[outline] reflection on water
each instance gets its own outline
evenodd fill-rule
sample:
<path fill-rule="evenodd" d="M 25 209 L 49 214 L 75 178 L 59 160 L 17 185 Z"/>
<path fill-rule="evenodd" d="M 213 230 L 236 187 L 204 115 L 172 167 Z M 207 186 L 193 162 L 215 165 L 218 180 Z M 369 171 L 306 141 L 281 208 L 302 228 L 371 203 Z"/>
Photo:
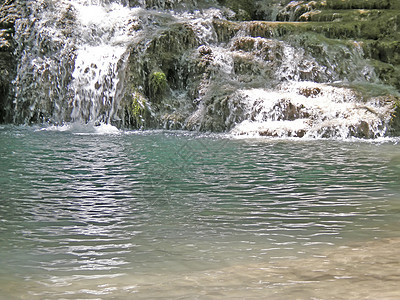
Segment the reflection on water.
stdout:
<path fill-rule="evenodd" d="M 352 299 L 369 298 L 391 299 L 399 295 L 399 225 L 400 199 L 398 157 L 398 145 L 392 142 L 380 143 L 325 141 L 263 140 L 236 140 L 221 136 L 160 132 L 118 132 L 102 135 L 97 132 L 47 131 L 5 126 L 0 129 L 0 153 L 2 160 L 0 171 L 0 255 L 1 259 L 0 282 L 1 297 L 23 299 L 125 299 L 133 295 L 137 298 L 257 298 L 267 296 L 271 299 L 294 298 L 303 299 L 318 298 Z"/>

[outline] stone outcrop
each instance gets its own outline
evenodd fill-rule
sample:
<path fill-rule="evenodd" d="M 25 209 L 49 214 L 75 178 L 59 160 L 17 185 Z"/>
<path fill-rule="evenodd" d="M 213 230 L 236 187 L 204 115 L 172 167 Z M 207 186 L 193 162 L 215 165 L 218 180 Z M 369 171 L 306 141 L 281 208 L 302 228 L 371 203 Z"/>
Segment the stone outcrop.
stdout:
<path fill-rule="evenodd" d="M 278 20 L 285 21 L 295 21 L 306 22 L 298 27 L 298 31 L 312 31 L 320 33 L 331 39 L 343 39 L 354 40 L 360 43 L 364 51 L 365 58 L 370 59 L 373 66 L 380 79 L 384 82 L 395 87 L 400 91 L 400 2 L 396 0 L 327 0 L 323 1 L 292 1 L 282 10 L 278 16 Z"/>
<path fill-rule="evenodd" d="M 14 0 L 4 0 L 0 2 L 0 123 L 5 122 L 9 122 L 13 119 L 9 112 L 12 111 L 12 106 L 13 88 L 11 83 L 16 74 L 16 61 L 13 54 L 14 50 L 14 40 L 13 42 L 14 25 L 15 19 L 18 18 L 18 10 Z"/>
<path fill-rule="evenodd" d="M 343 0 L 287 1 L 232 1 L 218 0 L 217 2 L 207 1 L 196 1 L 200 8 L 218 5 L 224 14 L 213 17 L 210 26 L 214 39 L 210 48 L 196 37 L 196 28 L 191 24 L 180 23 L 162 31 L 160 35 L 132 50 L 128 75 L 129 83 L 124 101 L 127 113 L 126 125 L 136 128 L 155 127 L 213 131 L 227 131 L 236 123 L 241 121 L 241 109 L 234 94 L 238 87 L 274 87 L 284 80 L 310 81 L 322 83 L 371 81 L 379 81 L 400 91 L 399 62 L 399 5 L 396 0 L 374 1 Z M 164 72 L 168 87 L 161 100 L 152 94 L 150 82 L 151 73 Z M 166 9 L 195 5 L 194 1 L 145 1 L 147 7 Z M 138 95 L 147 101 L 140 112 L 140 123 L 130 108 Z M 360 126 L 353 130 L 355 136 L 368 136 Z M 232 61 L 224 62 L 220 57 L 229 52 Z M 366 98 L 370 97 L 371 91 L 361 91 Z M 233 68 L 225 74 L 224 68 Z M 376 91 L 377 96 L 387 93 Z M 397 98 L 390 98 L 395 103 Z"/>

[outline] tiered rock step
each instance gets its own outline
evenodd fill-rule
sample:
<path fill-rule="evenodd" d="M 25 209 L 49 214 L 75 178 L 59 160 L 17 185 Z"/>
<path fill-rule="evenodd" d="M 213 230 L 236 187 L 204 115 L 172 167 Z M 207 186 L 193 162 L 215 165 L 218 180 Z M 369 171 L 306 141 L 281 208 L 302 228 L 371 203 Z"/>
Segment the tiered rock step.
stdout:
<path fill-rule="evenodd" d="M 279 22 L 254 21 L 248 22 L 234 22 L 219 20 L 214 21 L 220 41 L 227 41 L 240 31 L 251 37 L 275 38 L 312 32 L 320 34 L 331 40 L 355 42 L 363 48 L 365 57 L 370 60 L 378 75 L 385 83 L 393 86 L 400 90 L 400 0 L 316 0 L 312 1 L 291 1 L 278 15 Z"/>
<path fill-rule="evenodd" d="M 315 4 L 315 8 L 299 17 L 298 21 L 306 21 L 312 24 L 317 22 L 316 28 L 330 38 L 345 38 L 357 40 L 362 43 L 366 57 L 371 59 L 371 63 L 375 68 L 379 76 L 383 81 L 400 89 L 400 0 L 327 0 L 325 1 L 319 1 Z M 310 1 L 306 2 L 309 6 Z"/>

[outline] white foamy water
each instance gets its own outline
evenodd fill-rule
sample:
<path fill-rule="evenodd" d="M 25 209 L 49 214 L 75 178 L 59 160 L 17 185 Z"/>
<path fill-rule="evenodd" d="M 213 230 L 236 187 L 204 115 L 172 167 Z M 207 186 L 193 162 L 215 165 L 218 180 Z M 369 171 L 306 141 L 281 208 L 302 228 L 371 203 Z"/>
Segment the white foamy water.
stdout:
<path fill-rule="evenodd" d="M 386 101 L 384 97 L 378 97 L 365 99 L 354 91 L 346 88 L 339 88 L 328 85 L 309 82 L 289 82 L 273 90 L 259 89 L 241 90 L 237 92 L 236 97 L 244 110 L 244 121 L 236 125 L 232 130 L 233 135 L 242 135 L 288 137 L 310 137 L 317 138 L 326 137 L 347 138 L 354 136 L 365 138 L 375 138 L 384 136 L 390 121 L 390 113 L 393 109 L 393 103 Z"/>
<path fill-rule="evenodd" d="M 92 123 L 84 124 L 76 122 L 77 123 L 70 123 L 58 126 L 57 125 L 53 125 L 40 129 L 40 131 L 45 131 L 66 132 L 70 132 L 74 134 L 81 135 L 110 135 L 121 134 L 121 131 L 116 127 L 110 124 L 101 123 L 95 124 Z"/>
<path fill-rule="evenodd" d="M 117 75 L 119 71 L 119 64 L 122 59 L 126 49 L 123 47 L 108 45 L 100 45 L 93 47 L 85 47 L 77 51 L 77 57 L 75 61 L 76 66 L 73 74 L 74 82 L 73 80 L 74 93 L 75 91 L 73 110 L 71 116 L 73 121 L 96 121 L 109 122 L 117 108 L 118 104 L 118 91 L 120 79 Z"/>
<path fill-rule="evenodd" d="M 46 122 L 58 124 L 71 121 L 83 123 L 92 122 L 110 123 L 120 118 L 116 117 L 122 95 L 123 87 L 124 71 L 129 53 L 128 48 L 137 36 L 137 32 L 132 28 L 137 22 L 136 15 L 142 10 L 138 8 L 131 8 L 126 5 L 126 1 L 91 1 L 77 0 L 47 1 L 42 0 L 26 3 L 31 13 L 16 22 L 16 38 L 20 60 L 16 81 L 16 101 L 15 110 L 20 122 Z M 29 106 L 28 110 L 24 111 L 23 107 Z"/>
<path fill-rule="evenodd" d="M 212 24 L 212 21 L 214 18 L 217 19 L 223 18 L 221 10 L 214 8 L 206 9 L 201 11 L 187 12 L 181 12 L 173 15 L 177 18 L 182 22 L 187 22 L 192 25 L 197 37 L 202 44 L 206 44 L 215 43 L 217 40 L 217 36 L 214 28 Z"/>
<path fill-rule="evenodd" d="M 121 82 L 128 54 L 126 52 L 130 42 L 135 36 L 130 27 L 134 13 L 139 9 L 131 9 L 119 3 L 115 3 L 104 5 L 97 3 L 89 4 L 85 1 L 71 1 L 77 13 L 77 29 L 80 39 L 76 53 L 75 66 L 73 76 L 72 88 L 74 92 L 73 107 L 71 117 L 73 121 L 93 122 L 98 121 L 106 123 L 111 123 L 118 108 L 123 86 Z"/>

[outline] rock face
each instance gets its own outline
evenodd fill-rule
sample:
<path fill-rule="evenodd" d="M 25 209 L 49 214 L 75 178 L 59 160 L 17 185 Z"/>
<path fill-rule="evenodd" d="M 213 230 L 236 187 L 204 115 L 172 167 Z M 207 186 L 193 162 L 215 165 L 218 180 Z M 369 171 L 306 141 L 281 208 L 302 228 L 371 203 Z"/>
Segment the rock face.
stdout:
<path fill-rule="evenodd" d="M 16 18 L 18 18 L 18 10 L 14 0 L 4 0 L 0 2 L 0 123 L 12 121 L 11 111 L 12 113 L 13 88 L 11 83 L 16 75 L 16 61 L 13 54 L 15 45 L 12 37 L 14 32 L 14 23 Z"/>
<path fill-rule="evenodd" d="M 124 97 L 126 112 L 125 125 L 137 128 L 156 127 L 211 131 L 227 131 L 246 120 L 256 119 L 257 109 L 251 108 L 246 104 L 252 89 L 263 89 L 272 93 L 283 90 L 286 82 L 307 82 L 338 85 L 347 90 L 339 100 L 332 96 L 327 102 L 364 102 L 364 111 L 371 113 L 377 109 L 376 103 L 380 103 L 389 117 L 376 123 L 370 123 L 378 114 L 363 117 L 369 119 L 350 124 L 350 116 L 337 112 L 343 118 L 334 120 L 329 116 L 315 117 L 317 112 L 301 114 L 298 107 L 293 107 L 293 100 L 283 99 L 261 120 L 286 121 L 310 119 L 306 127 L 288 135 L 304 136 L 305 130 L 311 126 L 323 136 L 329 136 L 330 132 L 343 131 L 344 136 L 375 137 L 379 130 L 389 125 L 395 105 L 398 100 L 396 89 L 399 90 L 398 40 L 399 5 L 394 1 L 272 1 L 265 5 L 263 1 L 221 1 L 217 3 L 223 7 L 220 11 L 208 12 L 203 2 L 203 22 L 194 22 L 190 17 L 181 19 L 174 25 L 162 30 L 159 35 L 134 47 L 131 53 L 128 76 L 128 92 Z M 163 72 L 166 76 L 167 91 L 161 98 L 152 96 L 149 80 L 153 71 Z M 137 95 L 146 100 L 139 118 L 128 110 Z M 300 94 L 305 97 L 317 97 L 316 93 L 325 87 L 315 87 L 310 84 L 305 86 Z M 278 135 L 276 130 L 263 129 L 260 135 Z M 396 132 L 396 122 L 391 121 L 391 129 L 384 130 L 386 134 Z M 315 118 L 324 123 L 325 128 L 316 130 Z M 168 8 L 164 2 L 157 8 L 170 9 L 173 5 Z M 347 126 L 346 130 L 338 126 L 341 121 Z M 258 101 L 266 101 L 262 96 Z"/>
<path fill-rule="evenodd" d="M 366 1 L 348 0 L 327 0 L 325 1 L 292 1 L 280 12 L 277 19 L 283 21 L 292 20 L 290 21 L 310 22 L 304 25 L 305 29 L 319 32 L 331 39 L 342 39 L 355 40 L 360 43 L 364 51 L 364 58 L 369 59 L 374 67 L 377 74 L 384 83 L 395 86 L 400 91 L 400 2 L 395 0 L 370 0 Z"/>
<path fill-rule="evenodd" d="M 104 1 L 112 5 L 119 3 L 132 8 L 118 29 L 125 32 L 123 38 L 127 51 L 122 49 L 119 41 L 106 46 L 118 48 L 122 54 L 109 69 L 118 75 L 99 77 L 108 69 L 100 69 L 100 63 L 85 62 L 80 31 L 74 26 L 81 21 L 89 29 L 107 39 L 106 26 L 99 28 L 96 22 L 87 22 L 78 8 L 83 4 L 68 5 L 64 2 L 58 6 L 51 1 L 39 1 L 28 9 L 29 1 L 7 0 L 1 2 L 0 15 L 0 122 L 36 123 L 41 122 L 59 123 L 79 120 L 107 122 L 117 126 L 138 129 L 155 128 L 182 129 L 221 132 L 232 131 L 242 135 L 252 125 L 260 135 L 283 136 L 355 136 L 366 138 L 399 133 L 400 49 L 400 2 L 396 0 L 316 0 L 312 1 L 264 0 L 116 0 Z M 30 22 L 29 14 L 37 14 L 34 19 L 40 20 L 39 14 L 50 7 L 59 15 L 52 21 Z M 17 52 L 13 35 L 17 10 L 26 13 L 24 21 L 18 23 L 19 38 Z M 80 91 L 78 79 L 94 86 Z M 346 105 L 357 113 L 348 115 L 342 108 Z M 90 37 L 86 39 L 92 48 L 98 38 Z M 38 27 L 41 23 L 50 30 L 42 30 Z M 57 39 L 52 39 L 53 31 L 57 31 Z M 16 78 L 17 87 L 10 84 Z M 29 41 L 36 41 L 35 45 L 29 45 Z M 331 104 L 328 109 L 322 102 Z M 268 95 L 278 95 L 272 100 Z M 93 72 L 96 78 L 89 78 Z M 21 34 L 25 25 L 26 33 Z"/>

